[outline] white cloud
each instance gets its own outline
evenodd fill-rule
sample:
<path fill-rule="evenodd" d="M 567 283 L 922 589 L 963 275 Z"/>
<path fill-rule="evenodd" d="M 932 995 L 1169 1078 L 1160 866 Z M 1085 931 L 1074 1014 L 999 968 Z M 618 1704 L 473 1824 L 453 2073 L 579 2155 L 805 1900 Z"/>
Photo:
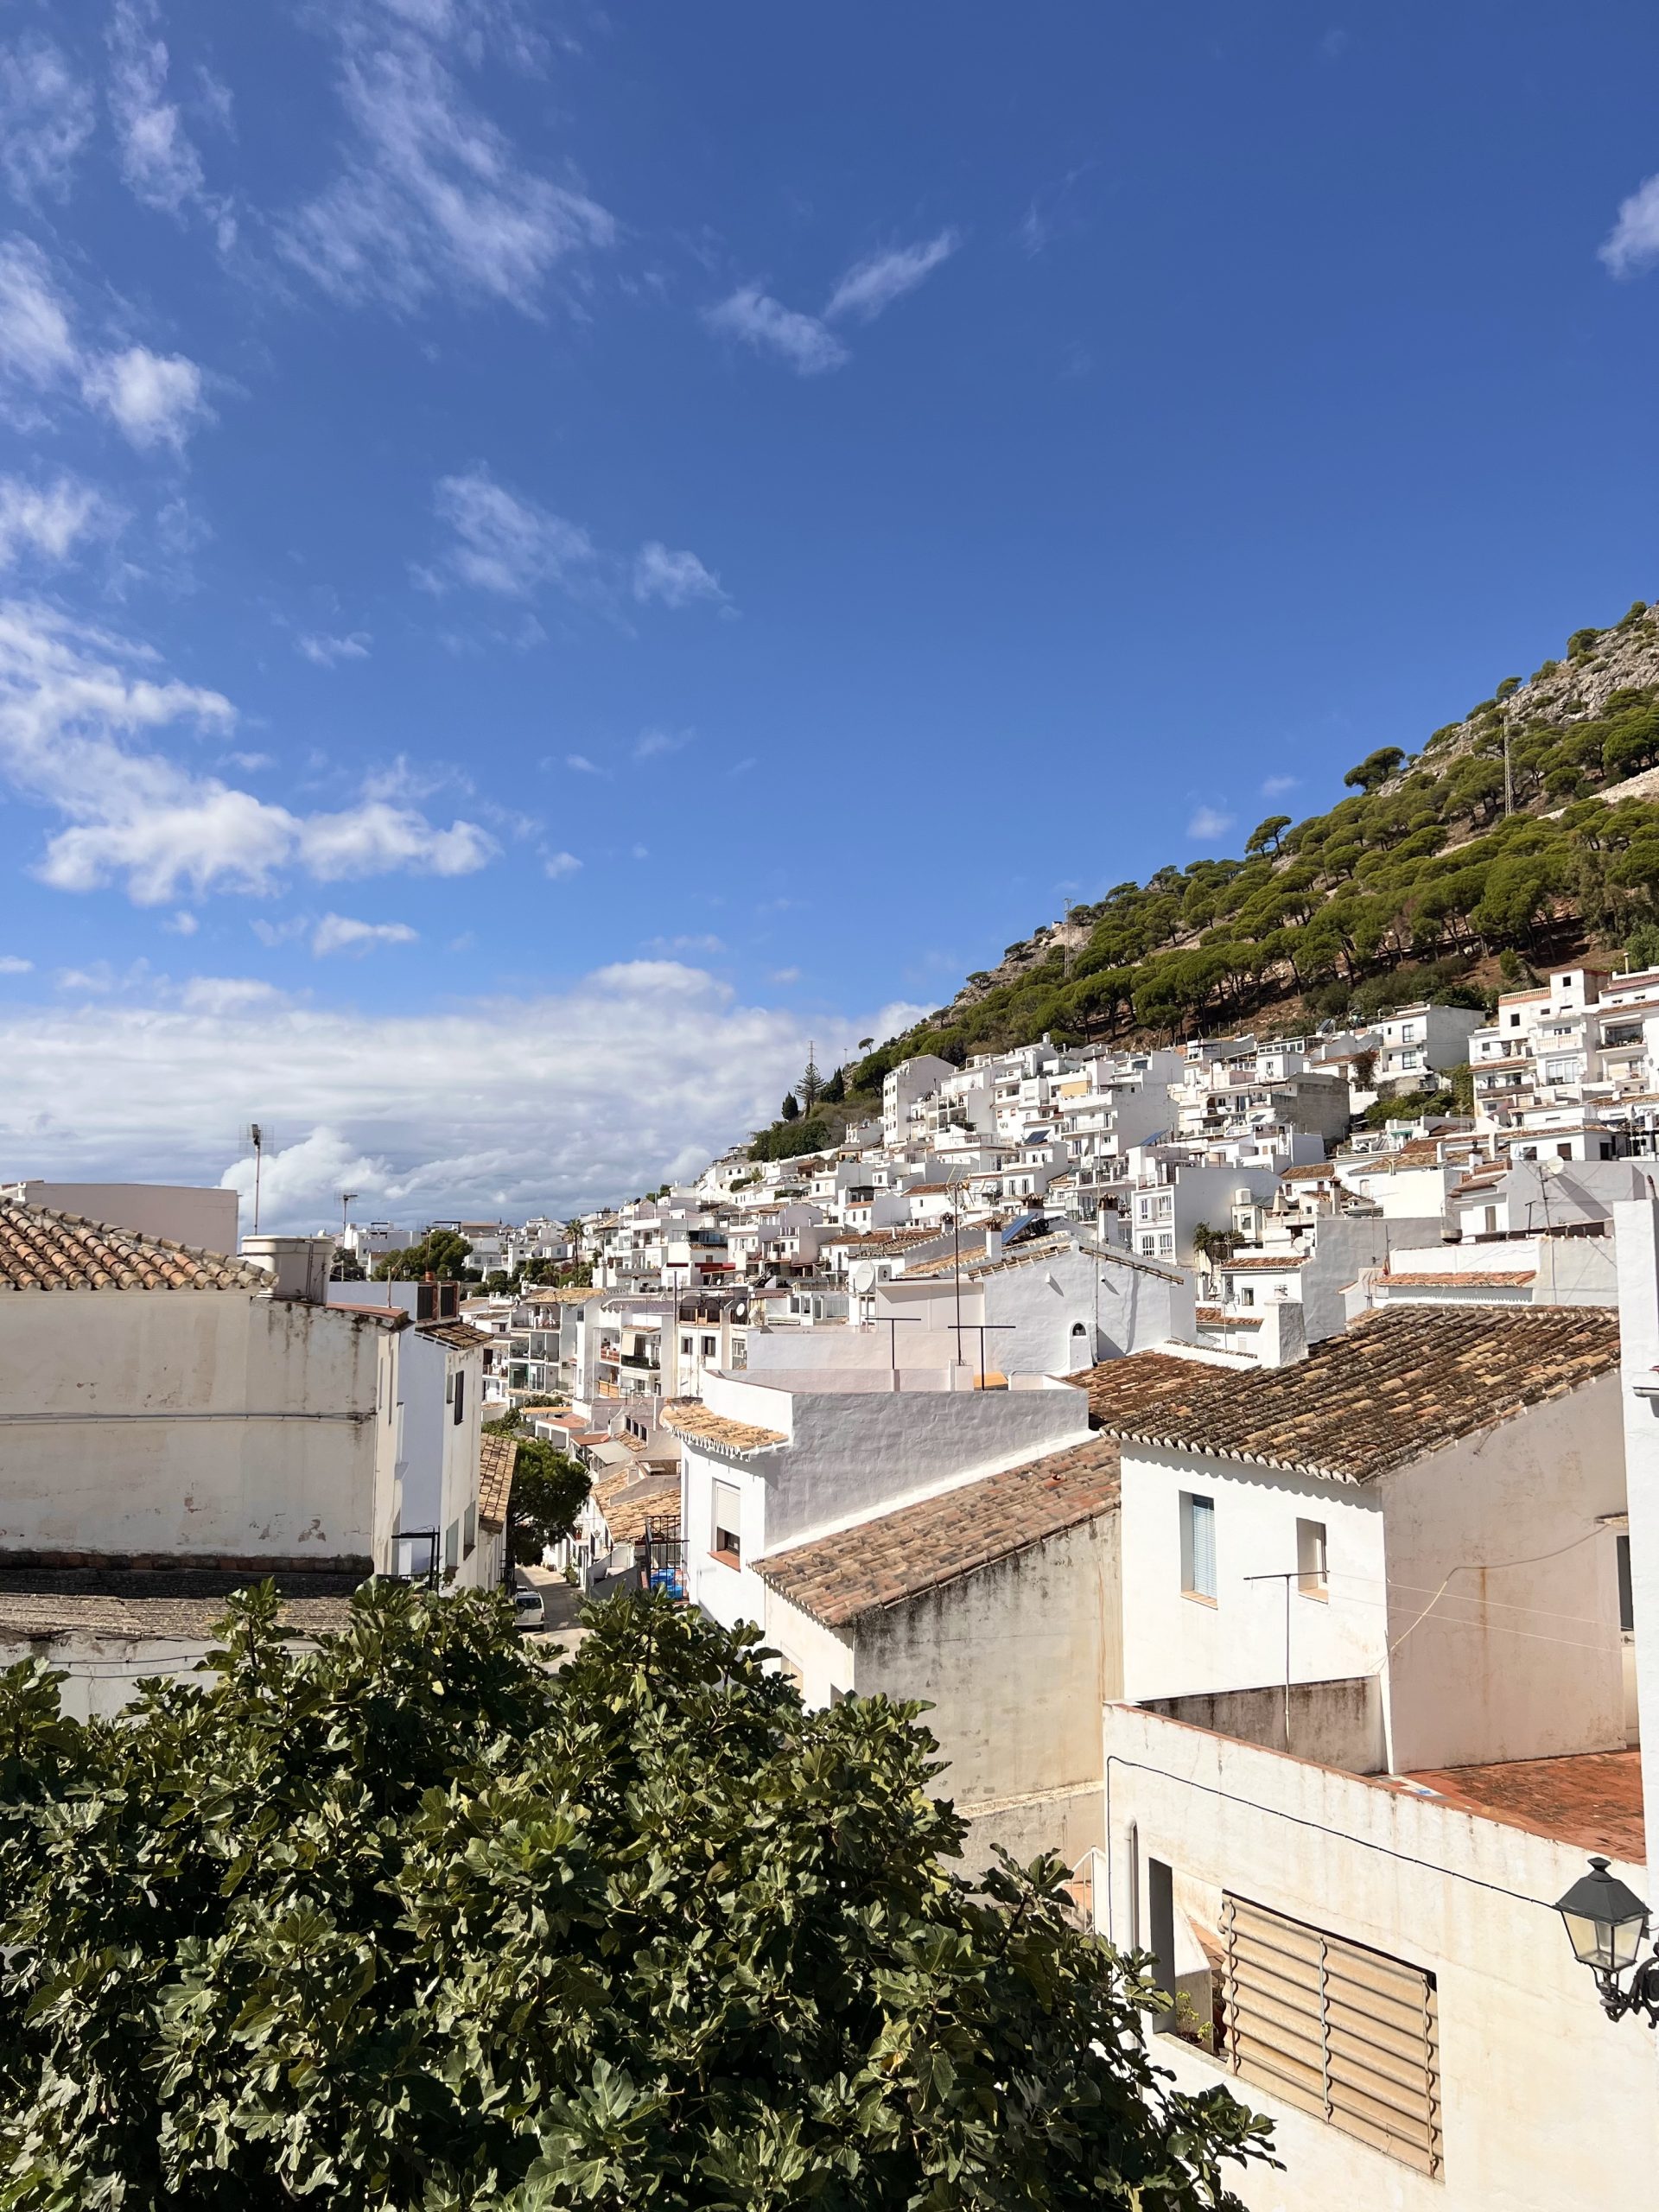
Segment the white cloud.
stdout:
<path fill-rule="evenodd" d="M 1234 817 L 1207 805 L 1201 805 L 1197 809 L 1187 825 L 1186 833 L 1189 837 L 1202 842 L 1211 842 L 1222 836 L 1233 826 Z"/>
<path fill-rule="evenodd" d="M 78 540 L 102 528 L 110 518 L 103 499 L 91 486 L 62 474 L 44 490 L 12 476 L 0 476 L 0 569 L 10 565 L 22 555 L 30 552 L 49 562 L 61 563 L 69 557 Z"/>
<path fill-rule="evenodd" d="M 440 518 L 454 531 L 456 542 L 446 559 L 455 577 L 476 588 L 524 599 L 548 583 L 581 597 L 591 586 L 598 556 L 591 538 L 580 526 L 496 484 L 487 470 L 481 467 L 438 480 L 434 501 Z"/>
<path fill-rule="evenodd" d="M 188 938 L 195 934 L 199 927 L 199 918 L 188 909 L 179 909 L 161 925 L 171 933 Z"/>
<path fill-rule="evenodd" d="M 779 985 L 790 985 L 799 982 L 802 971 L 798 967 L 790 966 L 770 971 L 769 979 L 772 983 Z"/>
<path fill-rule="evenodd" d="M 1659 262 L 1659 174 L 1648 178 L 1620 205 L 1614 227 L 1599 249 L 1599 258 L 1615 277 L 1627 277 L 1639 273 Z"/>
<path fill-rule="evenodd" d="M 567 768 L 575 772 L 594 776 L 602 776 L 607 772 L 588 757 L 577 752 L 566 755 L 564 764 Z"/>
<path fill-rule="evenodd" d="M 15 236 L 0 243 L 0 376 L 43 394 L 74 384 L 86 405 L 110 416 L 134 447 L 143 451 L 162 443 L 179 450 L 192 429 L 212 416 L 202 397 L 202 372 L 194 362 L 181 355 L 162 356 L 139 344 L 109 353 L 82 346 L 74 334 L 70 315 L 46 257 L 30 240 Z"/>
<path fill-rule="evenodd" d="M 136 448 L 143 451 L 164 443 L 180 451 L 191 430 L 211 413 L 201 399 L 201 370 L 183 356 L 159 356 L 141 345 L 90 360 L 81 377 L 81 388 L 87 403 L 107 412 Z"/>
<path fill-rule="evenodd" d="M 177 104 L 166 99 L 168 49 L 158 33 L 159 11 L 155 0 L 117 0 L 109 30 L 111 64 L 109 99 L 119 147 L 123 176 L 134 194 L 147 206 L 173 214 L 202 191 L 204 178 L 200 159 L 185 131 Z"/>
<path fill-rule="evenodd" d="M 554 995 L 423 1007 L 402 1015 L 267 996 L 216 1010 L 162 990 L 76 1006 L 0 1007 L 0 1051 L 10 1072 L 0 1104 L 0 1144 L 17 1173 L 116 1180 L 140 1162 L 156 1180 L 220 1181 L 251 1195 L 251 1159 L 234 1160 L 226 1137 L 255 1110 L 288 1140 L 265 1158 L 262 1177 L 262 1228 L 309 1227 L 338 1218 L 336 1192 L 350 1187 L 395 1220 L 439 1213 L 570 1211 L 658 1184 L 679 1163 L 692 1168 L 767 1119 L 804 1060 L 810 1030 L 823 1066 L 852 1057 L 857 1037 L 903 1026 L 904 1008 L 851 1021 L 746 1004 L 697 969 L 668 960 L 620 963 Z"/>
<path fill-rule="evenodd" d="M 180 995 L 180 1002 L 186 1012 L 217 1015 L 238 1014 L 257 1007 L 266 1007 L 282 1000 L 283 995 L 270 983 L 257 979 L 220 977 L 197 977 L 187 982 Z"/>
<path fill-rule="evenodd" d="M 633 758 L 640 762 L 671 754 L 682 749 L 690 741 L 694 734 L 690 729 L 674 731 L 660 728 L 650 728 L 643 731 L 633 748 Z"/>
<path fill-rule="evenodd" d="M 75 163 L 94 128 L 94 102 L 90 86 L 76 76 L 60 48 L 38 35 L 26 34 L 12 48 L 0 52 L 0 165 L 13 194 L 27 203 L 44 195 L 60 197 L 67 192 Z"/>
<path fill-rule="evenodd" d="M 334 812 L 301 815 L 177 764 L 154 747 L 162 734 L 177 726 L 228 731 L 235 712 L 222 694 L 160 677 L 151 653 L 36 604 L 0 601 L 0 773 L 18 793 L 63 817 L 68 824 L 48 837 L 36 874 L 59 890 L 86 892 L 118 880 L 137 904 L 162 904 L 188 891 L 269 892 L 284 867 L 296 867 L 325 881 L 405 869 L 449 876 L 483 866 L 497 849 L 484 830 L 463 820 L 441 829 L 413 808 L 372 798 Z"/>
<path fill-rule="evenodd" d="M 632 592 L 636 601 L 644 603 L 657 598 L 671 608 L 679 608 L 699 601 L 723 602 L 727 596 L 715 576 L 696 555 L 687 550 L 671 550 L 658 541 L 649 541 L 641 547 L 633 565 Z"/>
<path fill-rule="evenodd" d="M 730 337 L 783 359 L 801 376 L 834 372 L 851 358 L 848 348 L 818 318 L 788 308 L 763 292 L 759 284 L 749 284 L 702 312 L 705 326 L 715 334 Z"/>
<path fill-rule="evenodd" d="M 382 945 L 416 943 L 418 934 L 410 925 L 399 922 L 375 924 L 329 912 L 317 924 L 311 938 L 311 952 L 319 957 L 340 950 L 360 952 Z"/>
<path fill-rule="evenodd" d="M 20 975 L 32 972 L 35 963 L 30 960 L 15 955 L 0 956 L 0 975 Z"/>
<path fill-rule="evenodd" d="M 868 257 L 850 268 L 839 282 L 823 312 L 831 320 L 850 313 L 867 321 L 875 319 L 885 308 L 920 285 L 931 273 L 955 252 L 960 242 L 957 232 L 949 227 L 929 240 L 906 247 L 887 249 Z"/>
<path fill-rule="evenodd" d="M 715 956 L 722 954 L 728 950 L 722 940 L 712 934 L 690 934 L 667 938 L 659 937 L 648 942 L 645 950 L 655 954 L 677 957 L 686 956 Z"/>
<path fill-rule="evenodd" d="M 568 877 L 581 870 L 583 864 L 580 859 L 567 851 L 560 851 L 549 855 L 543 862 L 544 874 L 555 880 Z"/>
<path fill-rule="evenodd" d="M 724 603 L 726 596 L 716 576 L 690 550 L 675 550 L 655 540 L 644 543 L 628 565 L 601 550 L 583 526 L 501 485 L 481 465 L 439 480 L 435 489 L 435 511 L 454 535 L 435 569 L 421 571 L 419 580 L 440 593 L 455 582 L 500 596 L 525 601 L 550 588 L 577 602 L 615 614 L 626 590 L 641 605 L 655 600 L 675 610 L 698 601 Z"/>
<path fill-rule="evenodd" d="M 41 390 L 77 369 L 79 357 L 66 309 L 59 296 L 46 257 L 32 241 L 15 236 L 0 243 L 0 373 Z"/>
<path fill-rule="evenodd" d="M 591 198 L 524 168 L 508 138 L 470 102 L 455 76 L 418 35 L 396 35 L 378 46 L 351 33 L 349 18 L 339 88 L 353 136 L 340 175 L 287 221 L 278 238 L 283 252 L 334 297 L 353 303 L 377 302 L 410 310 L 440 290 L 500 300 L 533 315 L 550 273 L 563 260 L 613 242 L 613 218 Z"/>
<path fill-rule="evenodd" d="M 1287 774 L 1268 777 L 1260 786 L 1262 796 L 1268 798 L 1281 797 L 1300 786 L 1300 779 Z"/>
<path fill-rule="evenodd" d="M 331 668 L 343 661 L 365 659 L 369 656 L 372 639 L 366 632 L 355 632 L 343 636 L 313 633 L 302 634 L 296 640 L 296 651 L 315 665 Z"/>

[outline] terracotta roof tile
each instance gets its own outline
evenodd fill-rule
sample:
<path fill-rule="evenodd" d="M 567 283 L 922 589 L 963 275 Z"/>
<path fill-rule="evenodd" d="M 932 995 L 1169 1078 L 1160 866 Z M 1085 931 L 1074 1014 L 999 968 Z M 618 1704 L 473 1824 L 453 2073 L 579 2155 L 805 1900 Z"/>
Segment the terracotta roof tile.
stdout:
<path fill-rule="evenodd" d="M 1104 1363 L 1084 1379 L 1095 1416 L 1107 1433 L 1236 1460 L 1364 1482 L 1616 1370 L 1620 1352 L 1617 1315 L 1605 1309 L 1403 1305 L 1382 1306 L 1314 1349 L 1305 1362 L 1278 1370 L 1235 1373 L 1190 1364 L 1179 1379 L 1166 1371 L 1182 1364 L 1163 1355 L 1141 1354 Z"/>
<path fill-rule="evenodd" d="M 647 1471 L 629 1468 L 594 1483 L 594 1496 L 615 1544 L 634 1543 L 645 1535 L 647 1519 L 663 1533 L 677 1532 L 680 1522 L 680 1478 L 677 1470 Z"/>
<path fill-rule="evenodd" d="M 1243 1271 L 1279 1271 L 1287 1268 L 1297 1268 L 1308 1264 L 1312 1254 L 1288 1254 L 1282 1256 L 1266 1255 L 1237 1256 L 1218 1262 L 1220 1271 L 1228 1274 Z"/>
<path fill-rule="evenodd" d="M 513 1435 L 486 1433 L 480 1436 L 480 1454 L 479 1518 L 484 1528 L 499 1533 L 505 1525 L 519 1442 Z"/>
<path fill-rule="evenodd" d="M 1379 1278 L 1379 1287 L 1438 1287 L 1443 1286 L 1457 1287 L 1518 1287 L 1535 1282 L 1536 1271 L 1531 1270 L 1389 1273 Z"/>
<path fill-rule="evenodd" d="M 454 1320 L 416 1324 L 417 1333 L 456 1350 L 468 1350 L 485 1346 L 496 1340 L 466 1322 Z"/>
<path fill-rule="evenodd" d="M 1555 1840 L 1637 1863 L 1645 1857 L 1641 1754 L 1633 1750 L 1571 1755 L 1411 1774 L 1405 1780 L 1430 1789 L 1452 1808 Z"/>
<path fill-rule="evenodd" d="M 0 1290 L 270 1290 L 271 1274 L 246 1262 L 54 1210 L 9 1202 L 0 1205 Z"/>
<path fill-rule="evenodd" d="M 692 1398 L 671 1401 L 664 1406 L 660 1417 L 661 1426 L 693 1442 L 742 1455 L 787 1443 L 785 1433 L 714 1414 L 699 1400 Z"/>
<path fill-rule="evenodd" d="M 1071 1527 L 1117 1510 L 1119 1450 L 1114 1440 L 1093 1437 L 1085 1444 L 982 1479 L 757 1561 L 754 1570 L 770 1587 L 809 1615 L 832 1628 L 950 1584 Z"/>

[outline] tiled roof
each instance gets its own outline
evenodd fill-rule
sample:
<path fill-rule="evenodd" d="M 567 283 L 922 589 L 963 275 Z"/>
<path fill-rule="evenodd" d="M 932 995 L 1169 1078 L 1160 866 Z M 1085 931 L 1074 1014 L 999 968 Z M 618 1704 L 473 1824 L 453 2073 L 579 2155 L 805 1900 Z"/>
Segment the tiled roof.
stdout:
<path fill-rule="evenodd" d="M 255 1580 L 255 1575 L 198 1568 L 160 1570 L 10 1568 L 0 1572 L 0 1640 L 68 1635 L 188 1640 L 205 1649 L 232 1592 Z M 320 1571 L 288 1574 L 277 1572 L 283 1626 L 303 1637 L 345 1628 L 349 1624 L 351 1595 L 359 1578 Z"/>
<path fill-rule="evenodd" d="M 50 1209 L 10 1202 L 0 1205 L 0 1289 L 25 1290 L 270 1290 L 274 1281 L 270 1272 L 235 1259 Z"/>
<path fill-rule="evenodd" d="M 479 1515 L 480 1525 L 493 1531 L 500 1531 L 505 1524 L 518 1446 L 518 1439 L 512 1435 L 484 1433 L 480 1436 L 480 1456 Z"/>
<path fill-rule="evenodd" d="M 1141 1354 L 1103 1364 L 1085 1379 L 1095 1417 L 1109 1433 L 1231 1459 L 1364 1482 L 1617 1369 L 1619 1331 L 1613 1312 L 1592 1308 L 1385 1305 L 1314 1349 L 1306 1361 L 1282 1369 L 1235 1374 L 1189 1363 L 1173 1379 L 1168 1356 Z M 1149 1360 L 1159 1363 L 1143 1377 L 1136 1374 Z"/>
<path fill-rule="evenodd" d="M 1493 1271 L 1389 1273 L 1379 1278 L 1379 1287 L 1516 1287 L 1530 1284 L 1535 1280 L 1535 1270 Z"/>
<path fill-rule="evenodd" d="M 1254 1329 L 1264 1326 L 1264 1318 L 1261 1314 L 1233 1313 L 1219 1306 L 1200 1306 L 1195 1308 L 1195 1319 L 1203 1325 Z"/>
<path fill-rule="evenodd" d="M 1646 1856 L 1640 1751 L 1633 1750 L 1574 1754 L 1459 1769 L 1414 1772 L 1404 1779 L 1429 1790 L 1451 1807 L 1554 1840 L 1638 1863 Z"/>
<path fill-rule="evenodd" d="M 1114 1440 L 1095 1437 L 1081 1446 L 979 1480 L 755 1562 L 755 1572 L 791 1604 L 831 1628 L 950 1583 L 1117 1507 L 1119 1451 Z"/>
<path fill-rule="evenodd" d="M 1248 1271 L 1281 1271 L 1287 1268 L 1297 1268 L 1307 1264 L 1313 1255 L 1308 1254 L 1288 1254 L 1281 1257 L 1268 1255 L 1234 1257 L 1219 1262 L 1220 1270 L 1225 1274 Z"/>
<path fill-rule="evenodd" d="M 454 1320 L 416 1324 L 417 1333 L 456 1350 L 469 1350 L 487 1345 L 494 1340 L 467 1322 Z"/>
<path fill-rule="evenodd" d="M 615 1544 L 633 1543 L 645 1535 L 647 1519 L 663 1534 L 677 1533 L 680 1523 L 680 1478 L 677 1470 L 645 1472 L 631 1468 L 595 1481 L 593 1494 Z"/>
<path fill-rule="evenodd" d="M 599 1289 L 566 1286 L 544 1287 L 526 1294 L 522 1303 L 580 1303 L 603 1294 Z"/>
<path fill-rule="evenodd" d="M 963 1256 L 960 1266 L 964 1279 L 975 1279 L 1057 1255 L 1072 1249 L 1074 1239 L 1064 1233 L 1023 1244 L 993 1260 L 982 1254 Z M 953 1255 L 906 1268 L 904 1281 L 911 1281 L 954 1274 L 957 1262 Z"/>
<path fill-rule="evenodd" d="M 842 1249 L 874 1248 L 891 1251 L 901 1249 L 922 1243 L 938 1242 L 939 1232 L 936 1226 L 920 1229 L 880 1231 L 847 1231 L 832 1234 L 827 1240 L 828 1246 Z"/>
<path fill-rule="evenodd" d="M 1334 1174 L 1336 1163 L 1329 1161 L 1306 1164 L 1292 1167 L 1282 1172 L 1280 1179 L 1283 1181 L 1298 1181 L 1325 1179 Z"/>
<path fill-rule="evenodd" d="M 788 1442 L 784 1433 L 721 1416 L 709 1411 L 701 1400 L 694 1398 L 671 1401 L 663 1407 L 660 1425 L 693 1442 L 742 1455 Z"/>

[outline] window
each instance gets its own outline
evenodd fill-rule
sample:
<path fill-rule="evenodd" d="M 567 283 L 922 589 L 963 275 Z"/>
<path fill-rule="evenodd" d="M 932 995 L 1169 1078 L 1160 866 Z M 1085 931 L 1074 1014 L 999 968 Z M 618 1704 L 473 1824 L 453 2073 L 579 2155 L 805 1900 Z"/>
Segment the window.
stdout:
<path fill-rule="evenodd" d="M 1432 2177 L 1443 2168 L 1435 1977 L 1401 1961 L 1230 1895 L 1223 1895 L 1224 2056 L 1231 2072 Z"/>
<path fill-rule="evenodd" d="M 713 1483 L 712 1553 L 721 1561 L 734 1567 L 741 1564 L 741 1493 L 737 1486 L 717 1479 Z"/>
<path fill-rule="evenodd" d="M 704 1360 L 711 1360 L 716 1357 L 718 1349 L 718 1341 L 716 1337 L 710 1335 L 704 1335 L 702 1338 L 702 1356 Z"/>
<path fill-rule="evenodd" d="M 454 1377 L 453 1401 L 453 1422 L 459 1426 L 463 1421 L 465 1404 L 465 1385 L 466 1378 L 464 1371 L 457 1371 Z"/>
<path fill-rule="evenodd" d="M 1217 1596 L 1213 1500 L 1190 1493 L 1179 1494 L 1182 1592 L 1213 1604 Z"/>
<path fill-rule="evenodd" d="M 1296 1523 L 1298 1589 L 1304 1596 L 1323 1600 L 1328 1598 L 1326 1529 L 1325 1522 L 1299 1517 Z"/>
<path fill-rule="evenodd" d="M 444 1571 L 449 1574 L 455 1570 L 459 1562 L 461 1523 L 457 1521 L 450 1522 L 445 1533 L 443 1553 Z"/>
<path fill-rule="evenodd" d="M 1173 1872 L 1168 1864 L 1149 1855 L 1147 1862 L 1149 1947 L 1155 1961 L 1154 1978 L 1157 1986 L 1173 2000 L 1176 1992 L 1176 1977 Z"/>
<path fill-rule="evenodd" d="M 1620 1630 L 1625 1633 L 1634 1632 L 1634 1617 L 1630 1540 L 1628 1533 L 1620 1532 L 1616 1535 L 1616 1552 Z"/>
<path fill-rule="evenodd" d="M 1173 1233 L 1166 1231 L 1160 1234 L 1158 1240 L 1158 1249 L 1160 1255 L 1173 1255 L 1174 1248 Z"/>
<path fill-rule="evenodd" d="M 470 1556 L 476 1548 L 477 1529 L 477 1508 L 475 1503 L 469 1503 L 465 1513 L 462 1551 L 464 1556 Z"/>
<path fill-rule="evenodd" d="M 687 1357 L 691 1357 L 693 1351 L 693 1338 L 688 1335 L 683 1335 L 680 1341 L 680 1347 L 682 1354 Z"/>

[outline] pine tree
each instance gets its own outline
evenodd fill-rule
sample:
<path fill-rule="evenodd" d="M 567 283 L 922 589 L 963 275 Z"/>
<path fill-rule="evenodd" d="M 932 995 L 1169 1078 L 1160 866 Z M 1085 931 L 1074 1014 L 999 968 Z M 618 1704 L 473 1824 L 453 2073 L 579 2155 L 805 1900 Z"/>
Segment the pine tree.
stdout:
<path fill-rule="evenodd" d="M 808 1062 L 797 1088 L 801 1102 L 808 1114 L 823 1092 L 823 1080 L 816 1065 L 813 1043 L 810 1039 Z"/>

